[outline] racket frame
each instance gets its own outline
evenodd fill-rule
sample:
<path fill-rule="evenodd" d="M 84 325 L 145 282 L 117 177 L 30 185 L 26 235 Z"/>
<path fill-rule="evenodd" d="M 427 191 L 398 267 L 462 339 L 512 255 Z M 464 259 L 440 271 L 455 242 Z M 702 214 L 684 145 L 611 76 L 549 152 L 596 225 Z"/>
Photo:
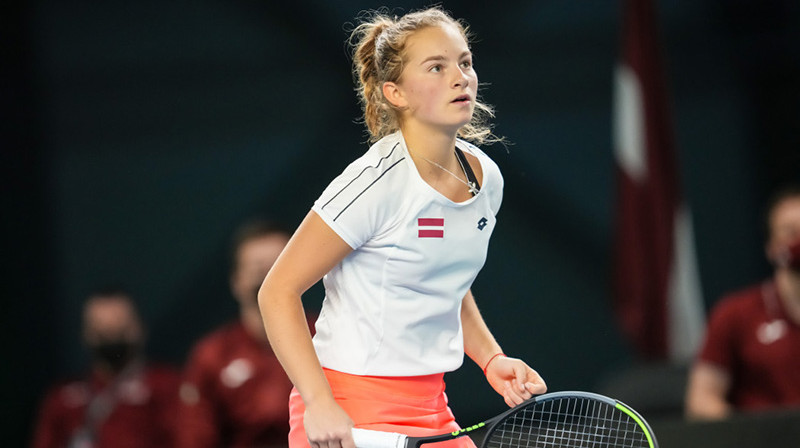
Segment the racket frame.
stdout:
<path fill-rule="evenodd" d="M 418 448 L 423 444 L 432 443 L 450 440 L 470 435 L 476 431 L 486 428 L 486 433 L 480 448 L 486 448 L 486 444 L 497 426 L 503 422 L 510 416 L 533 404 L 565 398 L 582 398 L 600 401 L 615 408 L 632 419 L 643 432 L 650 448 L 658 448 L 658 443 L 648 423 L 639 413 L 629 406 L 619 401 L 596 393 L 579 391 L 559 391 L 533 397 L 518 405 L 492 418 L 468 427 L 449 433 L 431 436 L 417 437 L 408 436 L 397 433 L 392 433 L 359 429 L 353 429 L 355 438 L 366 443 L 358 444 L 358 448 Z"/>

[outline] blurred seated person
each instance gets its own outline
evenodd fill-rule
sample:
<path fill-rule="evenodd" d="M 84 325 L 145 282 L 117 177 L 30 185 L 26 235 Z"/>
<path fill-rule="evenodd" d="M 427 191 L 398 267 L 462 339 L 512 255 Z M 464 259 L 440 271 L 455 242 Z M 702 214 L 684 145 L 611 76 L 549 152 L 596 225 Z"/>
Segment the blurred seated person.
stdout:
<path fill-rule="evenodd" d="M 778 192 L 768 204 L 766 219 L 768 235 L 765 250 L 768 259 L 774 267 L 774 276 L 762 283 L 724 297 L 713 308 L 709 319 L 705 341 L 701 351 L 690 371 L 686 399 L 686 417 L 694 419 L 721 419 L 734 412 L 800 407 L 800 186 L 791 186 Z"/>
<path fill-rule="evenodd" d="M 234 233 L 231 249 L 230 289 L 239 306 L 239 318 L 223 325 L 197 342 L 193 348 L 185 367 L 184 378 L 181 388 L 177 446 L 182 448 L 286 447 L 289 428 L 288 419 L 288 399 L 292 385 L 271 349 L 266 336 L 257 301 L 257 293 L 267 273 L 289 240 L 291 232 L 279 225 L 265 220 L 254 220 L 244 224 Z"/>
<path fill-rule="evenodd" d="M 53 388 L 46 396 L 41 407 L 32 444 L 32 448 L 147 448 L 172 446 L 172 433 L 175 421 L 180 377 L 178 369 L 148 364 L 144 358 L 144 329 L 131 295 L 120 289 L 107 289 L 90 294 L 83 307 L 83 340 L 91 355 L 91 368 L 86 378 L 61 384 Z"/>

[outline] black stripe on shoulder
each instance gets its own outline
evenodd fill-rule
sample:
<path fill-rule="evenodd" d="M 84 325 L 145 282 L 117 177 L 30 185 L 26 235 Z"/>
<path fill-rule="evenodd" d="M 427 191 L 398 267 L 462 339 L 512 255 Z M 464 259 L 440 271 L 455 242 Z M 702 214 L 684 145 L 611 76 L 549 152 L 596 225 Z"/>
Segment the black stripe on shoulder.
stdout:
<path fill-rule="evenodd" d="M 363 190 L 349 203 L 341 210 L 333 220 L 334 221 L 340 217 L 344 211 L 348 209 L 351 205 L 373 185 L 379 180 L 389 171 L 404 160 L 406 157 L 402 157 L 391 165 L 384 171 Z"/>
<path fill-rule="evenodd" d="M 377 169 L 381 164 L 385 160 L 392 156 L 393 153 L 400 143 L 399 142 L 394 145 L 389 153 L 385 156 L 381 158 L 375 166 L 368 166 L 364 167 L 360 173 L 344 186 L 324 204 L 321 208 L 323 208 L 330 204 L 335 198 L 345 190 L 363 174 L 369 169 Z"/>

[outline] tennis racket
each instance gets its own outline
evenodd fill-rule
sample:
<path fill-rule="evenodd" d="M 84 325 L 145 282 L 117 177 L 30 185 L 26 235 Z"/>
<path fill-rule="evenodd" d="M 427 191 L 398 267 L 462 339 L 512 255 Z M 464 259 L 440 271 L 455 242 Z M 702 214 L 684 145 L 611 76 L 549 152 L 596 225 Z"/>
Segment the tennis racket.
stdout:
<path fill-rule="evenodd" d="M 608 447 L 657 448 L 658 444 L 650 427 L 643 417 L 630 407 L 616 400 L 595 393 L 567 391 L 546 394 L 534 397 L 488 420 L 452 433 L 423 437 L 412 437 L 397 433 L 385 432 L 353 428 L 353 436 L 357 448 L 417 448 L 423 444 L 449 440 L 468 435 L 485 432 L 480 448 L 589 447 L 604 448 Z"/>

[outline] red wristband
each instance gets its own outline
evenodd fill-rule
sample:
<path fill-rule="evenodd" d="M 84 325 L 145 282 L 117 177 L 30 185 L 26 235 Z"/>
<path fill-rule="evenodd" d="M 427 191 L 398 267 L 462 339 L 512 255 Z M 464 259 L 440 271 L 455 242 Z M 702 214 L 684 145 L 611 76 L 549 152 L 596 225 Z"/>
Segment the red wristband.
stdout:
<path fill-rule="evenodd" d="M 500 352 L 494 355 L 488 360 L 483 369 L 483 372 L 486 377 L 487 370 L 490 363 L 496 358 L 500 356 L 504 357 L 506 356 L 504 353 Z"/>

